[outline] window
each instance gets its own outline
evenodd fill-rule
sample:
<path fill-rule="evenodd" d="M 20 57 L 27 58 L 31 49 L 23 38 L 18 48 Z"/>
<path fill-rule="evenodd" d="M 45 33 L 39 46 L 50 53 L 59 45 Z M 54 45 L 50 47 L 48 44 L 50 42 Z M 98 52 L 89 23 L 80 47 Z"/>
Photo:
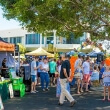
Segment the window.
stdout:
<path fill-rule="evenodd" d="M 27 34 L 26 37 L 26 44 L 40 44 L 40 34 L 36 33 L 37 34 Z M 42 37 L 42 44 L 44 44 L 44 37 Z"/>
<path fill-rule="evenodd" d="M 47 44 L 53 44 L 53 39 L 55 38 L 51 37 L 47 37 Z"/>
<path fill-rule="evenodd" d="M 10 43 L 15 43 L 13 44 L 22 43 L 22 37 L 11 37 L 10 39 Z"/>
<path fill-rule="evenodd" d="M 44 44 L 44 37 L 42 37 L 42 44 Z"/>
<path fill-rule="evenodd" d="M 8 42 L 8 38 L 1 38 L 5 41 Z"/>

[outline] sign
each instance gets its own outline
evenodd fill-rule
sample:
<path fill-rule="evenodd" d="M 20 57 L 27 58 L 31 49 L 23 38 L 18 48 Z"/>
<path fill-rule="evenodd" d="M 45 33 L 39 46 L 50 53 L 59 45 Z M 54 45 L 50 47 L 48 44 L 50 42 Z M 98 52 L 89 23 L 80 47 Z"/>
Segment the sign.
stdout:
<path fill-rule="evenodd" d="M 15 45 L 15 52 L 19 52 L 19 45 Z"/>

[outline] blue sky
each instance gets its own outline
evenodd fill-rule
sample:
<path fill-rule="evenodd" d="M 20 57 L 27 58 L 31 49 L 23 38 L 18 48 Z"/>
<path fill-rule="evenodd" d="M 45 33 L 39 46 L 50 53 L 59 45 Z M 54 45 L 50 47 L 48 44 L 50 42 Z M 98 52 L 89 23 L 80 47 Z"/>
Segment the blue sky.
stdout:
<path fill-rule="evenodd" d="M 3 17 L 3 12 L 1 6 L 0 8 L 0 30 L 11 29 L 16 28 L 20 28 L 19 24 L 20 23 L 14 20 L 5 20 L 7 19 Z"/>

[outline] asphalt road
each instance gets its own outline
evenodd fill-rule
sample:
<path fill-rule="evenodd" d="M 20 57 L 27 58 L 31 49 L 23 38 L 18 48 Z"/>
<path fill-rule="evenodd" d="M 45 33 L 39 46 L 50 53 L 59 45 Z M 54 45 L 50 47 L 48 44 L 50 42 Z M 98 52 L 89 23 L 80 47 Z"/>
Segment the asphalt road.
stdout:
<path fill-rule="evenodd" d="M 102 92 L 100 91 L 94 90 L 96 91 L 92 91 L 89 93 L 84 93 L 80 95 L 77 95 L 75 92 L 74 88 L 71 89 L 71 93 L 73 96 L 77 101 L 77 103 L 73 106 L 75 107 L 70 107 L 70 103 L 68 101 L 64 103 L 64 105 L 63 106 L 59 106 L 58 103 L 58 98 L 56 98 L 56 91 L 55 87 L 51 87 L 49 92 L 42 92 L 40 87 L 39 89 L 38 87 L 39 92 L 35 94 L 27 93 L 26 94 L 23 98 L 16 97 L 12 99 L 10 99 L 4 102 L 4 104 L 5 110 L 110 110 L 110 102 L 106 101 L 104 102 L 100 99 L 104 98 L 102 96 Z"/>

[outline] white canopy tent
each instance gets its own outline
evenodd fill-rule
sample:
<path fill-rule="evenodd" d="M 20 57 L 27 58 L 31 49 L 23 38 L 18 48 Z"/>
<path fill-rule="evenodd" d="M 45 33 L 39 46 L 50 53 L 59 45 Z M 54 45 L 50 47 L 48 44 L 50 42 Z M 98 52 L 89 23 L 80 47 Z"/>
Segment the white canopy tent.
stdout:
<path fill-rule="evenodd" d="M 41 56 L 54 57 L 54 54 L 52 54 L 41 48 L 39 48 L 31 52 L 25 54 L 28 55 Z"/>

